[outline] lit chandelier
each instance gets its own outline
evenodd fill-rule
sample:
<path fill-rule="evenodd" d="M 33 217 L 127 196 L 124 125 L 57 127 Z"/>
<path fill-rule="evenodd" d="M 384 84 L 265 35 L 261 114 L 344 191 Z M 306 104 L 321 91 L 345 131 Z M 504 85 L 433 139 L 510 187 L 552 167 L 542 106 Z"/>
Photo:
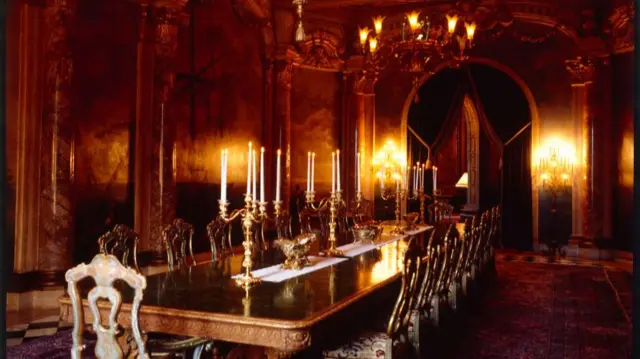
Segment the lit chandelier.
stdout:
<path fill-rule="evenodd" d="M 428 16 L 420 17 L 420 12 L 414 11 L 405 15 L 406 17 L 402 23 L 400 36 L 396 33 L 391 32 L 383 34 L 382 28 L 385 17 L 380 16 L 373 18 L 373 32 L 367 27 L 359 28 L 358 33 L 361 53 L 367 58 L 367 62 L 378 67 L 385 67 L 390 59 L 396 59 L 399 63 L 402 70 L 412 72 L 420 72 L 424 71 L 425 66 L 434 55 L 441 58 L 450 57 L 458 61 L 463 61 L 467 58 L 465 51 L 473 46 L 473 41 L 476 29 L 476 23 L 459 21 L 459 16 L 455 11 L 446 15 L 446 31 L 442 25 L 433 26 Z"/>

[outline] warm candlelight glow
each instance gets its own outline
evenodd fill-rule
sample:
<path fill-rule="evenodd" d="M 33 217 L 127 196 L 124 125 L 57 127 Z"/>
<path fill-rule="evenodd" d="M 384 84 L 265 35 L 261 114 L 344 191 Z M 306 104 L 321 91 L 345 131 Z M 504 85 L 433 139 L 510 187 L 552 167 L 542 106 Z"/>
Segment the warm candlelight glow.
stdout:
<path fill-rule="evenodd" d="M 571 187 L 571 181 L 575 159 L 575 150 L 572 145 L 557 138 L 553 138 L 548 140 L 546 145 L 540 148 L 535 155 L 534 167 L 540 179 L 541 183 L 543 189 L 548 189 L 555 193 L 563 188 Z"/>
<path fill-rule="evenodd" d="M 407 167 L 405 154 L 398 150 L 396 146 L 392 140 L 388 140 L 382 148 L 377 152 L 372 161 L 374 166 L 378 169 L 377 176 L 380 180 L 382 188 L 385 182 L 391 180 L 396 180 L 401 181 L 403 177 L 403 173 L 406 174 L 406 167 Z"/>
<path fill-rule="evenodd" d="M 369 48 L 371 53 L 373 54 L 376 52 L 377 48 L 377 40 L 375 37 L 371 37 L 370 39 L 369 37 Z"/>
<path fill-rule="evenodd" d="M 406 15 L 408 23 L 412 31 L 416 31 L 420 30 L 421 26 L 419 22 L 419 12 L 413 11 L 411 13 L 407 13 Z"/>
<path fill-rule="evenodd" d="M 448 30 L 450 34 L 453 34 L 456 28 L 458 20 L 458 16 L 456 15 L 446 15 L 447 20 Z"/>
<path fill-rule="evenodd" d="M 376 35 L 380 36 L 382 29 L 383 22 L 385 18 L 386 17 L 380 16 L 373 18 L 374 28 Z"/>
<path fill-rule="evenodd" d="M 471 22 L 473 23 L 465 23 L 465 26 L 468 40 L 471 42 L 472 42 L 475 34 L 476 26 L 475 22 Z"/>
<path fill-rule="evenodd" d="M 363 27 L 365 28 L 359 28 L 359 37 L 361 45 L 364 46 L 366 43 L 368 37 L 371 30 L 367 27 Z"/>

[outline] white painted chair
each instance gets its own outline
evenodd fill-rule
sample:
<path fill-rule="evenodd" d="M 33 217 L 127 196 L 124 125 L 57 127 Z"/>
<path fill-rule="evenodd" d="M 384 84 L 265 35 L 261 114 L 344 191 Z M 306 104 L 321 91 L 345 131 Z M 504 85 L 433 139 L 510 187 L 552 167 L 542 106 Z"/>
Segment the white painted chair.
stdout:
<path fill-rule="evenodd" d="M 149 355 L 146 350 L 144 341 L 139 327 L 138 314 L 143 296 L 143 292 L 147 285 L 145 277 L 134 270 L 121 264 L 114 255 L 97 254 L 89 265 L 83 263 L 67 271 L 65 277 L 68 284 L 68 293 L 72 302 L 74 324 L 72 335 L 73 344 L 71 350 L 71 359 L 80 359 L 84 348 L 82 335 L 85 327 L 84 314 L 81 297 L 76 284 L 86 277 L 92 277 L 96 285 L 87 295 L 88 302 L 93 318 L 92 326 L 97 338 L 95 354 L 98 359 L 113 359 L 130 358 L 149 359 Z M 118 290 L 114 288 L 113 283 L 117 280 L 121 280 L 128 284 L 135 292 L 131 309 L 131 330 L 122 332 L 118 326 L 117 319 L 122 299 Z M 102 326 L 100 313 L 97 302 L 100 298 L 109 300 L 111 305 L 108 318 L 109 327 Z"/>

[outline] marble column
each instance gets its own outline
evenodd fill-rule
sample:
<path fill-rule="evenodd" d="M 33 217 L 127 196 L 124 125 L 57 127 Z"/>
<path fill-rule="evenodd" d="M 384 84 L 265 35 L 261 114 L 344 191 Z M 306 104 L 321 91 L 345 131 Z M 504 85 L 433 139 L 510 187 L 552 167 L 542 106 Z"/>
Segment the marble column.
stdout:
<path fill-rule="evenodd" d="M 593 60 L 594 71 L 593 76 L 593 89 L 588 93 L 594 120 L 592 134 L 593 147 L 592 160 L 593 175 L 592 182 L 592 208 L 590 220 L 592 228 L 593 239 L 612 239 L 612 220 L 613 182 L 614 164 L 612 120 L 613 113 L 612 102 L 612 76 L 609 56 L 603 56 Z"/>
<path fill-rule="evenodd" d="M 15 135 L 17 157 L 15 171 L 11 173 L 14 177 L 16 187 L 15 216 L 14 273 L 24 273 L 38 270 L 40 199 L 41 195 L 40 178 L 40 144 L 43 108 L 43 95 L 44 75 L 42 69 L 44 64 L 42 43 L 47 37 L 42 30 L 42 16 L 45 8 L 27 3 L 22 4 L 14 3 L 8 14 L 8 21 L 18 23 L 19 29 L 11 28 L 7 33 L 7 45 L 18 51 L 7 53 L 7 68 L 18 70 L 14 72 L 7 71 L 7 116 L 15 119 L 16 132 L 11 131 L 7 122 L 7 137 Z M 11 92 L 17 96 L 12 102 Z M 13 75 L 15 80 L 10 80 Z M 12 36 L 16 43 L 12 42 Z"/>
<path fill-rule="evenodd" d="M 136 102 L 136 117 L 134 179 L 134 230 L 138 233 L 140 241 L 138 250 L 143 253 L 151 250 L 151 223 L 149 214 L 151 202 L 151 167 L 152 137 L 149 135 L 152 131 L 153 99 L 154 69 L 152 65 L 154 60 L 154 38 L 151 9 L 147 6 L 142 5 L 138 27 Z"/>
<path fill-rule="evenodd" d="M 349 101 L 353 95 L 353 91 L 349 76 L 346 72 L 340 75 L 342 80 L 341 89 L 340 135 L 340 149 L 342 153 L 342 160 L 341 171 L 343 198 L 350 207 L 355 199 L 356 183 L 356 164 L 357 160 L 356 153 L 357 146 L 356 141 L 356 123 L 353 117 L 349 115 Z"/>
<path fill-rule="evenodd" d="M 38 257 L 38 269 L 45 285 L 60 281 L 65 270 L 72 266 L 73 246 L 73 213 L 71 188 L 72 180 L 72 152 L 74 133 L 74 125 L 71 116 L 71 82 L 73 71 L 72 55 L 70 45 L 70 33 L 76 5 L 72 0 L 48 0 L 44 11 L 45 31 L 47 35 L 45 53 L 44 111 L 42 116 L 40 182 L 40 223 Z"/>
<path fill-rule="evenodd" d="M 593 149 L 594 114 L 589 102 L 594 69 L 592 61 L 588 58 L 579 57 L 565 62 L 567 69 L 571 75 L 572 95 L 572 118 L 577 159 L 578 163 L 575 167 L 572 195 L 572 238 L 586 242 L 590 242 L 593 238 L 593 226 L 592 222 L 593 216 Z"/>
<path fill-rule="evenodd" d="M 353 105 L 353 113 L 358 131 L 358 143 L 357 145 L 363 159 L 361 174 L 361 186 L 364 198 L 374 201 L 374 192 L 375 178 L 372 160 L 374 153 L 375 115 L 375 85 L 377 77 L 372 74 L 356 74 L 354 80 Z"/>
<path fill-rule="evenodd" d="M 161 235 L 163 226 L 171 222 L 175 218 L 176 172 L 176 162 L 175 144 L 176 122 L 171 110 L 171 96 L 174 82 L 175 70 L 174 62 L 178 43 L 178 32 L 180 25 L 186 22 L 180 8 L 163 7 L 154 9 L 154 17 L 153 21 L 155 40 L 153 84 L 153 101 L 151 131 L 147 134 L 151 137 L 150 176 L 150 201 L 149 216 L 150 240 L 153 257 L 156 261 L 164 261 L 165 257 Z"/>
<path fill-rule="evenodd" d="M 279 135 L 274 126 L 273 105 L 273 90 L 274 63 L 272 59 L 268 59 L 263 62 L 263 75 L 264 79 L 263 98 L 263 127 L 262 142 L 267 152 L 265 156 L 265 170 L 267 174 L 265 179 L 266 183 L 265 194 L 267 201 L 275 200 L 276 172 L 276 153 L 280 146 L 279 139 Z"/>
<path fill-rule="evenodd" d="M 278 142 L 278 147 L 282 147 L 283 158 L 281 178 L 282 182 L 281 196 L 287 209 L 291 193 L 291 94 L 293 66 L 292 62 L 285 60 L 278 60 L 275 65 L 276 78 L 273 126 L 274 135 Z"/>

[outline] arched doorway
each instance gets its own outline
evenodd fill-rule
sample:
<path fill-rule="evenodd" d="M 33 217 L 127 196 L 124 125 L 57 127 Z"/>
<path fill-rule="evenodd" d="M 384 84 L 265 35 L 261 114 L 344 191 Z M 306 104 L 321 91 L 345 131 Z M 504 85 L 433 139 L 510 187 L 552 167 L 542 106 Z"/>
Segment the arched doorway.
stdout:
<path fill-rule="evenodd" d="M 482 210 L 499 203 L 503 204 L 504 220 L 505 246 L 521 249 L 532 249 L 534 244 L 533 237 L 535 200 L 531 184 L 530 157 L 532 142 L 532 124 L 536 113 L 535 106 L 517 81 L 503 71 L 482 63 L 470 63 L 458 68 L 443 68 L 431 76 L 426 76 L 410 98 L 406 115 L 407 127 L 411 127 L 407 141 L 421 137 L 419 141 L 407 144 L 413 154 L 420 151 L 421 141 L 431 146 L 432 162 L 438 165 L 438 189 L 452 197 L 456 203 L 455 184 L 464 172 L 468 175 L 468 188 L 462 201 L 468 210 Z"/>

